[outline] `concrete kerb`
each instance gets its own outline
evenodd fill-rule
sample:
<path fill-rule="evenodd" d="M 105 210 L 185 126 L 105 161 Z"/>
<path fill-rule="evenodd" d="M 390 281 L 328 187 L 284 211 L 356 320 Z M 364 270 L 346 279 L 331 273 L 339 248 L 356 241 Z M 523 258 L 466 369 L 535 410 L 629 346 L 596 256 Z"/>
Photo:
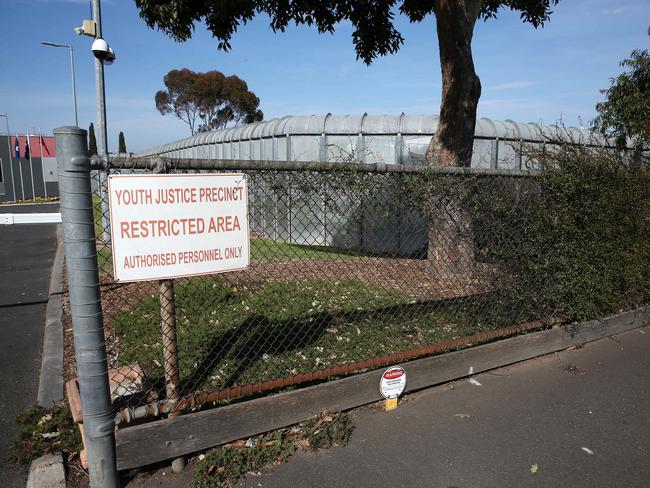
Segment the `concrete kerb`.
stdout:
<path fill-rule="evenodd" d="M 27 482 L 27 488 L 66 488 L 65 472 L 63 464 L 63 459 L 61 453 L 55 453 L 53 454 L 47 454 L 36 459 L 31 463 Z"/>
<path fill-rule="evenodd" d="M 50 277 L 49 296 L 46 310 L 41 367 L 37 399 L 37 403 L 45 408 L 62 403 L 64 398 L 64 380 L 63 376 L 64 360 L 64 340 L 62 299 L 64 271 L 64 255 L 62 235 L 62 229 L 60 224 L 57 228 L 57 248 Z M 66 484 L 62 453 L 55 453 L 42 456 L 31 463 L 27 481 L 27 488 L 65 488 Z"/>
<path fill-rule="evenodd" d="M 43 342 L 42 359 L 37 400 L 38 404 L 44 407 L 50 407 L 63 401 L 64 384 L 63 375 L 64 346 L 62 297 L 64 270 L 64 255 L 62 241 L 62 228 L 57 226 L 57 249 L 50 277 L 49 295 L 46 312 Z"/>

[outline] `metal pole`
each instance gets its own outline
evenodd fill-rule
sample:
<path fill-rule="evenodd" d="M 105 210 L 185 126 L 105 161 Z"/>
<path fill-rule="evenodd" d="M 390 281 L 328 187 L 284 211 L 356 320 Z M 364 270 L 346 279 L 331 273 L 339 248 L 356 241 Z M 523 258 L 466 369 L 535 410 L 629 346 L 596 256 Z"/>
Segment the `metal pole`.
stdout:
<path fill-rule="evenodd" d="M 166 392 L 168 400 L 178 400 L 179 396 L 179 376 L 175 312 L 174 289 L 173 280 L 169 279 L 167 280 L 161 280 L 159 289 L 161 313 L 161 322 L 163 350 L 163 355 L 166 385 Z"/>
<path fill-rule="evenodd" d="M 43 180 L 44 190 L 44 196 L 46 200 L 48 198 L 47 189 L 46 174 L 45 172 L 44 161 L 43 144 L 42 131 L 40 127 L 39 128 L 39 145 L 41 157 L 41 163 Z"/>
<path fill-rule="evenodd" d="M 33 168 L 32 155 L 32 151 L 29 132 L 27 132 L 27 147 L 29 147 L 29 155 L 30 173 L 31 177 L 32 193 L 32 200 L 35 201 L 35 194 L 34 175 Z"/>
<path fill-rule="evenodd" d="M 70 56 L 71 66 L 72 86 L 73 102 L 75 121 L 75 126 L 78 126 L 78 114 L 77 110 L 76 87 L 75 67 L 74 58 L 74 53 L 73 46 L 69 44 Z"/>
<path fill-rule="evenodd" d="M 64 246 L 77 368 L 83 416 L 86 447 L 88 455 L 90 484 L 91 488 L 119 488 L 120 482 L 116 466 L 114 428 L 114 418 L 111 400 L 103 323 L 93 217 L 90 172 L 90 160 L 87 149 L 86 130 L 69 126 L 55 129 L 60 191 Z"/>
<path fill-rule="evenodd" d="M 7 143 L 9 152 L 10 170 L 13 195 L 13 200 L 16 201 L 16 192 L 13 165 L 12 149 L 10 139 L 11 139 L 8 118 L 8 114 L 0 114 L 0 116 L 5 117 L 6 121 L 7 133 Z"/>
<path fill-rule="evenodd" d="M 178 362 L 177 335 L 175 309 L 174 284 L 173 279 L 168 279 L 159 281 L 159 293 L 163 354 L 163 360 L 167 400 L 176 403 L 180 398 L 180 376 Z M 182 472 L 185 468 L 185 457 L 179 457 L 172 460 L 172 472 Z M 160 160 L 153 171 L 156 173 L 167 173 L 166 165 Z M 178 416 L 180 412 L 176 408 L 168 415 L 171 417 Z"/>
<path fill-rule="evenodd" d="M 167 400 L 172 402 L 175 406 L 180 397 L 178 357 L 175 312 L 174 287 L 173 280 L 169 279 L 160 281 L 159 292 L 163 353 L 163 359 Z M 185 468 L 185 457 L 179 457 L 172 460 L 172 472 L 182 472 Z M 171 417 L 179 416 L 180 412 L 174 407 L 173 411 L 168 415 Z"/>
<path fill-rule="evenodd" d="M 74 61 L 74 57 L 73 46 L 71 45 L 43 41 L 41 44 L 58 48 L 65 48 L 69 49 L 70 56 L 72 83 L 73 107 L 74 114 L 75 120 L 75 126 L 78 126 L 77 106 L 76 93 L 76 82 Z"/>
<path fill-rule="evenodd" d="M 22 199 L 24 202 L 25 198 L 24 184 L 23 177 L 22 164 L 19 156 L 18 160 L 19 174 L 21 186 Z M 16 145 L 17 145 L 19 149 L 19 153 L 20 153 L 20 149 L 19 138 L 18 134 L 16 134 Z"/>
<path fill-rule="evenodd" d="M 107 131 L 106 116 L 104 67 L 103 62 L 95 57 L 95 68 L 97 103 L 97 118 L 98 138 L 97 143 L 98 151 L 98 155 L 103 158 L 108 158 Z M 108 199 L 106 193 L 106 178 L 108 171 L 100 173 L 100 186 L 102 217 L 103 238 L 104 244 L 110 244 L 111 240 L 111 234 L 108 205 Z M 100 0 L 92 0 L 93 19 L 96 24 L 96 38 L 102 38 L 101 9 Z"/>

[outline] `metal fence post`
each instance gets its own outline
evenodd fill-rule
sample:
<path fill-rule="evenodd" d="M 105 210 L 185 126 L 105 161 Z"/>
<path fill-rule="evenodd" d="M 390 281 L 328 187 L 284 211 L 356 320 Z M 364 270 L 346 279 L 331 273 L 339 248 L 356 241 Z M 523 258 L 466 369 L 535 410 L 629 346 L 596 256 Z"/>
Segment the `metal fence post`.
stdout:
<path fill-rule="evenodd" d="M 166 395 L 169 400 L 178 400 L 179 396 L 179 376 L 177 346 L 174 293 L 174 284 L 172 279 L 160 280 L 159 294 L 160 298 L 161 324 L 162 336 L 164 369 L 166 386 Z"/>
<path fill-rule="evenodd" d="M 105 245 L 111 245 L 111 234 L 112 230 L 110 226 L 108 199 L 108 191 L 107 187 L 108 185 L 107 178 L 109 169 L 105 171 L 100 171 L 99 176 L 99 192 L 101 200 L 100 207 L 101 205 L 101 223 L 103 231 L 102 234 L 102 240 Z"/>
<path fill-rule="evenodd" d="M 163 352 L 163 362 L 167 399 L 175 402 L 179 400 L 180 396 L 180 377 L 178 361 L 176 319 L 174 289 L 174 283 L 172 279 L 168 279 L 159 281 L 159 297 Z M 172 460 L 172 472 L 182 472 L 185 468 L 185 457 L 179 457 Z M 167 168 L 165 162 L 161 159 L 157 159 L 155 164 L 154 173 L 163 174 L 167 172 Z M 175 410 L 168 416 L 173 417 L 181 413 Z"/>
<path fill-rule="evenodd" d="M 163 351 L 163 360 L 167 399 L 176 402 L 180 399 L 180 383 L 178 362 L 177 341 L 175 309 L 174 288 L 174 283 L 172 279 L 161 280 L 159 284 L 159 295 L 162 337 Z M 177 473 L 183 471 L 186 465 L 185 457 L 173 458 L 171 465 L 172 471 Z M 174 417 L 180 415 L 180 411 L 176 410 L 176 404 L 173 410 L 168 417 Z"/>
<path fill-rule="evenodd" d="M 90 160 L 86 140 L 86 131 L 76 127 L 68 126 L 54 130 L 57 153 L 64 246 L 79 384 L 85 431 L 85 439 L 88 456 L 90 482 L 91 488 L 117 488 L 121 485 L 116 467 L 114 425 L 114 416 L 111 400 L 100 294 L 90 177 Z"/>

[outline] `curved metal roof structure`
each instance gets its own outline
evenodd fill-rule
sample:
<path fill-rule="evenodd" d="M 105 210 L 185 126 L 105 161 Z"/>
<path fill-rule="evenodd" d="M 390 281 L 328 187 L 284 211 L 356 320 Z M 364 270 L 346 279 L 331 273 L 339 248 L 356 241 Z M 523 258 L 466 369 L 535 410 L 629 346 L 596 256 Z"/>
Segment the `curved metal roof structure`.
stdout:
<path fill-rule="evenodd" d="M 345 145 L 345 150 L 356 151 L 360 148 L 367 149 L 369 142 L 381 145 L 384 158 L 383 162 L 397 164 L 408 163 L 406 154 L 420 154 L 428 140 L 437 130 L 438 117 L 429 115 L 402 115 L 336 115 L 286 116 L 256 123 L 199 134 L 155 147 L 142 152 L 138 156 L 200 157 L 219 159 L 304 160 L 327 159 L 332 157 L 327 148 L 339 144 Z M 486 151 L 491 151 L 492 166 L 497 167 L 500 160 L 499 145 L 504 145 L 501 155 L 508 153 L 506 146 L 524 142 L 539 143 L 561 140 L 585 144 L 601 144 L 605 142 L 603 138 L 589 130 L 551 125 L 539 125 L 535 123 L 521 123 L 510 120 L 501 121 L 482 118 L 477 121 L 475 132 L 475 156 L 471 166 L 485 166 Z M 386 143 L 392 148 L 394 155 L 386 153 Z M 373 155 L 365 155 L 362 160 L 370 162 Z M 262 143 L 270 140 L 270 144 Z"/>

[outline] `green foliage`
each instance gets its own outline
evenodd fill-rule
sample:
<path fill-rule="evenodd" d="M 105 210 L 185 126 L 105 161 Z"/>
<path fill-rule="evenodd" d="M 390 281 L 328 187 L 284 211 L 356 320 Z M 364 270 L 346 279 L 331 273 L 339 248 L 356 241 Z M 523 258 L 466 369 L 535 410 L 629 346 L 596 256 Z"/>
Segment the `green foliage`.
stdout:
<path fill-rule="evenodd" d="M 620 65 L 628 70 L 611 80 L 610 88 L 601 91 L 608 99 L 604 102 L 597 104 L 598 115 L 594 120 L 594 127 L 605 135 L 614 137 L 619 147 L 627 147 L 627 139 L 631 139 L 638 149 L 650 148 L 650 56 L 647 50 L 635 50 L 628 59 L 623 60 Z"/>
<path fill-rule="evenodd" d="M 123 154 L 127 152 L 125 141 L 124 132 L 120 131 L 118 139 L 118 153 Z"/>
<path fill-rule="evenodd" d="M 294 443 L 286 439 L 285 433 L 281 431 L 276 431 L 260 438 L 254 439 L 250 447 L 222 447 L 209 452 L 193 471 L 192 488 L 220 488 L 226 486 L 232 486 L 239 478 L 247 473 L 257 471 L 271 464 L 283 461 L 295 452 L 296 447 Z"/>
<path fill-rule="evenodd" d="M 213 450 L 204 455 L 199 456 L 199 461 L 193 471 L 193 488 L 220 488 L 234 485 L 241 477 L 251 472 L 258 472 L 268 466 L 284 461 L 300 447 L 305 449 L 316 450 L 345 446 L 349 442 L 354 426 L 348 415 L 344 413 L 331 414 L 325 412 L 292 428 L 277 431 L 233 443 Z"/>
<path fill-rule="evenodd" d="M 324 413 L 309 420 L 301 424 L 303 444 L 311 450 L 318 450 L 345 446 L 349 442 L 354 426 L 349 416 L 343 413 L 331 414 L 324 412 Z"/>
<path fill-rule="evenodd" d="M 14 456 L 16 461 L 25 464 L 38 457 L 51 452 L 62 452 L 66 454 L 73 454 L 81 451 L 82 445 L 80 433 L 73 421 L 67 405 L 47 408 L 36 405 L 23 413 L 16 418 L 16 424 L 18 428 L 18 432 L 13 442 Z"/>
<path fill-rule="evenodd" d="M 173 114 L 188 124 L 193 135 L 197 129 L 196 124 L 201 121 L 198 131 L 208 131 L 223 128 L 228 124 L 252 123 L 263 119 L 263 114 L 259 107 L 260 100 L 253 92 L 248 89 L 246 82 L 235 75 L 227 76 L 216 70 L 203 73 L 193 71 L 185 68 L 180 70 L 171 70 L 164 77 L 165 90 L 158 91 L 155 95 L 156 108 L 162 115 Z"/>
<path fill-rule="evenodd" d="M 93 123 L 90 123 L 88 133 L 88 146 L 89 152 L 93 155 L 97 154 L 97 142 L 95 134 L 94 127 Z"/>
<path fill-rule="evenodd" d="M 622 163 L 617 152 L 599 148 L 589 148 L 578 145 L 565 145 L 555 154 L 536 153 L 542 168 L 541 189 L 537 205 L 531 208 L 530 228 L 521 238 L 518 244 L 523 251 L 520 259 L 509 263 L 518 279 L 516 289 L 522 307 L 537 307 L 543 315 L 556 314 L 567 320 L 580 320 L 596 318 L 625 309 L 629 309 L 650 302 L 650 172 L 647 168 L 633 167 Z"/>
<path fill-rule="evenodd" d="M 141 16 L 151 28 L 157 28 L 177 41 L 185 41 L 191 38 L 197 23 L 204 21 L 212 33 L 219 41 L 219 49 L 229 50 L 231 38 L 241 25 L 245 24 L 258 15 L 268 15 L 271 29 L 282 32 L 292 23 L 317 27 L 318 33 L 332 33 L 339 24 L 349 22 L 353 27 L 352 38 L 358 57 L 368 64 L 377 57 L 397 52 L 405 40 L 395 26 L 395 14 L 398 10 L 412 22 L 418 22 L 430 15 L 436 15 L 436 1 L 402 0 L 359 1 L 340 0 L 325 2 L 319 0 L 280 2 L 257 0 L 242 2 L 229 2 L 214 0 L 188 3 L 175 0 L 134 0 Z M 544 23 L 552 13 L 551 8 L 559 0 L 486 0 L 476 9 L 477 2 L 466 1 L 463 9 L 476 10 L 475 15 L 487 19 L 495 17 L 499 9 L 506 8 L 520 12 L 522 21 L 530 23 L 536 27 Z"/>
<path fill-rule="evenodd" d="M 519 12 L 522 21 L 538 27 L 548 20 L 558 0 L 465 0 L 461 1 L 407 0 L 331 0 L 326 2 L 319 0 L 298 0 L 269 2 L 264 0 L 232 1 L 209 0 L 193 2 L 181 2 L 177 0 L 134 0 L 141 16 L 150 28 L 157 28 L 177 41 L 185 41 L 192 37 L 196 24 L 203 22 L 219 42 L 218 49 L 229 50 L 231 39 L 239 27 L 259 16 L 268 18 L 272 31 L 283 31 L 291 24 L 313 26 L 321 33 L 333 33 L 339 25 L 352 25 L 352 40 L 358 58 L 369 64 L 378 57 L 396 53 L 404 43 L 403 35 L 397 30 L 395 17 L 398 12 L 411 22 L 419 22 L 430 16 L 435 16 L 440 50 L 443 90 L 438 130 L 426 157 L 430 164 L 470 166 L 477 105 L 480 95 L 480 81 L 474 70 L 471 47 L 475 24 L 479 18 L 486 20 L 496 17 L 498 11 L 504 8 Z M 160 91 L 156 96 L 157 106 L 167 106 L 171 98 Z M 187 115 L 193 113 L 185 107 L 183 113 Z"/>

